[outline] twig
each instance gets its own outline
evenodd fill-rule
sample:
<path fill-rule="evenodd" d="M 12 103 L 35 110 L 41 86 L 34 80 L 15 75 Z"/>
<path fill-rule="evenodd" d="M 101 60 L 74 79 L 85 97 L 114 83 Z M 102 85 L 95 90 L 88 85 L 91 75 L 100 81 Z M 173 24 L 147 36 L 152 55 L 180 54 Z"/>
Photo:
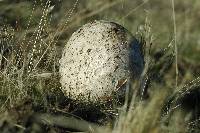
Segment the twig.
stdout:
<path fill-rule="evenodd" d="M 76 118 L 71 116 L 69 117 L 59 115 L 58 117 L 58 115 L 42 114 L 37 114 L 33 117 L 35 118 L 34 120 L 39 123 L 51 126 L 55 126 L 71 129 L 76 130 L 82 132 L 88 131 L 91 132 L 105 132 L 107 128 L 103 127 L 100 126 L 92 123 L 90 123 L 84 120 L 80 120 Z"/>

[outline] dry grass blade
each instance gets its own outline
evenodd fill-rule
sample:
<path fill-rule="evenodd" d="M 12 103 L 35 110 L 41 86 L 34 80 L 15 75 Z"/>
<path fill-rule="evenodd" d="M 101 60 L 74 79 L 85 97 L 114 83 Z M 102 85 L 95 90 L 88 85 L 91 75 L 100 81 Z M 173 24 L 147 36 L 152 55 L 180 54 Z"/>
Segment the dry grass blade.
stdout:
<path fill-rule="evenodd" d="M 129 16 L 139 8 L 146 4 L 146 3 L 150 1 L 148 0 L 144 0 L 144 2 L 143 2 L 139 5 L 130 11 L 123 17 L 120 19 L 123 20 Z"/>
<path fill-rule="evenodd" d="M 118 1 L 108 2 L 106 3 L 101 6 L 100 8 L 98 7 L 95 8 L 94 11 L 91 12 L 85 15 L 76 17 L 76 19 L 74 19 L 74 21 L 67 27 L 73 27 L 78 24 L 82 21 L 88 18 L 100 13 L 100 12 L 105 11 L 105 10 L 110 8 L 121 2 L 121 0 L 116 0 Z"/>
<path fill-rule="evenodd" d="M 177 36 L 176 21 L 175 8 L 174 4 L 174 0 L 171 0 L 172 6 L 173 15 L 172 13 L 173 18 L 174 32 L 174 38 L 175 44 L 174 42 L 175 48 L 174 46 L 175 50 L 174 48 L 175 54 L 175 58 L 176 72 L 176 89 L 178 85 L 178 78 L 179 74 L 178 65 L 178 56 L 177 41 Z"/>
<path fill-rule="evenodd" d="M 129 112 L 121 114 L 120 117 L 119 122 L 116 126 L 113 132 L 114 133 L 132 133 L 133 131 L 137 133 L 144 133 L 151 132 L 158 133 L 162 131 L 161 127 L 160 126 L 160 119 L 161 109 L 164 102 L 164 100 L 166 96 L 166 91 L 161 91 L 163 92 L 155 92 L 151 99 L 148 103 L 143 102 L 137 103 L 137 105 L 129 110 Z"/>

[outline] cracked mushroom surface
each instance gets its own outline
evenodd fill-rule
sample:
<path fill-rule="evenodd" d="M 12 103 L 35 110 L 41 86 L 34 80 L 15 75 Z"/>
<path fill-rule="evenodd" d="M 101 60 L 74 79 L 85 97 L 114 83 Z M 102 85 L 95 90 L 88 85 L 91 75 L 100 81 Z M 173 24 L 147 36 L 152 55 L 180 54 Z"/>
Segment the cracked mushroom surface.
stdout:
<path fill-rule="evenodd" d="M 130 32 L 120 25 L 116 23 L 112 22 L 102 21 L 95 21 L 84 25 L 75 32 L 72 35 L 63 50 L 62 57 L 60 60 L 60 70 L 59 70 L 61 77 L 60 82 L 62 86 L 62 90 L 65 95 L 74 100 L 82 102 L 92 102 L 94 103 L 105 102 L 112 97 L 113 92 L 118 91 L 122 85 L 126 84 L 127 80 L 129 79 L 133 80 L 139 77 L 143 69 L 144 65 L 144 61 L 141 49 L 141 46 L 137 40 L 132 36 Z"/>

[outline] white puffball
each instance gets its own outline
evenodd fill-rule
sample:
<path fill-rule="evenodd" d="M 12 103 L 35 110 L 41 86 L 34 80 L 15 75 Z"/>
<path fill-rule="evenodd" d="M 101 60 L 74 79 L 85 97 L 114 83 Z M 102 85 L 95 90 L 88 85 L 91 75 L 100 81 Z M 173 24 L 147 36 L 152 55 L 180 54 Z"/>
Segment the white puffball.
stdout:
<path fill-rule="evenodd" d="M 81 102 L 88 102 L 90 101 L 94 103 L 101 102 L 105 102 L 107 98 L 111 97 L 112 93 L 116 91 L 120 88 L 122 84 L 126 82 L 126 79 L 134 79 L 138 77 L 141 73 L 143 69 L 144 65 L 144 61 L 142 53 L 140 44 L 125 28 L 120 25 L 113 22 L 101 21 L 96 21 L 84 25 L 75 32 L 74 32 L 66 45 L 63 51 L 62 57 L 60 61 L 60 70 L 59 70 L 61 77 L 60 83 L 61 83 L 64 94 L 72 99 L 77 100 Z"/>

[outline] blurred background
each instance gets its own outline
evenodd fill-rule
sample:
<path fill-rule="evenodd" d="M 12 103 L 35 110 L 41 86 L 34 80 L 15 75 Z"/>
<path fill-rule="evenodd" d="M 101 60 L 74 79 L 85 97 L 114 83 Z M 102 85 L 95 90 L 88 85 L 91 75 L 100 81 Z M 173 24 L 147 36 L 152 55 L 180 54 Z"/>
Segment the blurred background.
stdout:
<path fill-rule="evenodd" d="M 135 34 L 140 26 L 145 24 L 146 18 L 150 22 L 151 28 L 151 32 L 153 36 L 153 48 L 157 49 L 167 47 L 174 39 L 174 32 L 173 15 L 172 4 L 170 0 L 166 1 L 154 0 L 103 0 L 99 1 L 95 0 L 83 0 L 79 1 L 73 0 L 51 0 L 48 5 L 48 1 L 42 0 L 44 1 L 35 0 L 37 1 L 21 0 L 0 0 L 0 24 L 2 25 L 6 24 L 10 26 L 17 32 L 16 36 L 24 36 L 24 31 L 27 30 L 29 34 L 34 31 L 35 28 L 37 28 L 42 16 L 42 12 L 46 6 L 49 11 L 48 15 L 47 20 L 46 32 L 51 33 L 55 31 L 61 23 L 66 23 L 65 29 L 62 29 L 62 33 L 58 33 L 60 42 L 67 41 L 71 34 L 78 28 L 82 25 L 88 22 L 101 19 L 111 21 L 117 22 L 125 27 L 131 32 Z M 199 31 L 200 24 L 198 22 L 200 14 L 199 11 L 200 3 L 196 0 L 187 1 L 175 0 L 176 30 L 177 31 L 176 36 L 178 48 L 178 57 L 180 61 L 183 60 L 191 64 L 199 65 L 200 58 L 198 54 L 200 50 Z M 64 43 L 57 43 L 57 45 L 62 45 L 63 47 Z M 196 72 L 192 74 L 197 74 Z"/>

